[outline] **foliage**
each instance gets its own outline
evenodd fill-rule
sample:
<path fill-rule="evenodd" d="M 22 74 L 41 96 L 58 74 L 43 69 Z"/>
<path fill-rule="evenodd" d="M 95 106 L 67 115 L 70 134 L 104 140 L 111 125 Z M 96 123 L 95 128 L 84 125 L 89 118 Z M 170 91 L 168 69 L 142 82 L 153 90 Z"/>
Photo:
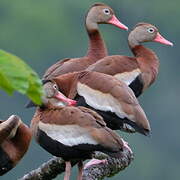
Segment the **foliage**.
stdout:
<path fill-rule="evenodd" d="M 41 81 L 38 76 L 26 63 L 16 56 L 2 50 L 0 50 L 0 88 L 1 88 L 9 94 L 11 94 L 15 91 L 17 91 L 23 94 L 25 94 L 34 102 L 38 104 L 42 103 L 41 102 L 42 88 Z"/>

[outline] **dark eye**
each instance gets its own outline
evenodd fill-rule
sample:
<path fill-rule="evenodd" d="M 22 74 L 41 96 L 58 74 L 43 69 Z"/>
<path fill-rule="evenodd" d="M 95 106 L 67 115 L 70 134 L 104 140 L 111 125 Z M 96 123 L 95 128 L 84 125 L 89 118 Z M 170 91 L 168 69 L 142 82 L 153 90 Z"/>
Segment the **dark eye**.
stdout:
<path fill-rule="evenodd" d="M 55 83 L 53 86 L 54 89 L 58 90 L 58 87 Z"/>
<path fill-rule="evenodd" d="M 108 9 L 103 9 L 104 14 L 110 15 L 108 14 L 110 14 L 110 10 Z"/>
<path fill-rule="evenodd" d="M 149 28 L 148 27 L 147 32 L 152 33 L 154 33 L 155 29 L 154 31 L 154 28 Z"/>

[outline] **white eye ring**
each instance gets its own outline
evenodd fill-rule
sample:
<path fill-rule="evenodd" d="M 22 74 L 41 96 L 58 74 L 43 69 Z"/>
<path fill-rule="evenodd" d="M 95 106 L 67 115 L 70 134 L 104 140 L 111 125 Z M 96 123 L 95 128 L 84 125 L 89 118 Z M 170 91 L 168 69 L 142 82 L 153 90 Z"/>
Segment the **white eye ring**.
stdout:
<path fill-rule="evenodd" d="M 152 33 L 156 32 L 155 31 L 154 28 L 149 28 L 148 27 L 147 32 Z"/>
<path fill-rule="evenodd" d="M 53 87 L 54 89 L 58 90 L 58 88 L 56 84 L 54 84 Z"/>
<path fill-rule="evenodd" d="M 110 14 L 110 10 L 106 8 L 107 9 L 103 9 L 104 14 L 109 15 Z"/>

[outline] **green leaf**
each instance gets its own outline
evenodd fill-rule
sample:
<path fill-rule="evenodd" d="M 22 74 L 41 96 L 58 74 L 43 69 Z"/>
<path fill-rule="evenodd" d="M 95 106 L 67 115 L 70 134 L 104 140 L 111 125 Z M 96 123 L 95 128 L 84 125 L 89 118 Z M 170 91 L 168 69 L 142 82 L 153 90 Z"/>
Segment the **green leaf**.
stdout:
<path fill-rule="evenodd" d="M 30 78 L 29 79 L 30 86 L 29 87 L 27 91 L 27 95 L 30 99 L 35 100 L 33 101 L 37 104 L 41 104 L 41 97 L 43 93 L 41 80 L 37 78 L 37 75 L 35 74 L 31 74 Z"/>
<path fill-rule="evenodd" d="M 16 56 L 13 55 L 2 50 L 0 50 L 0 88 L 1 88 L 8 93 L 11 94 L 15 91 L 17 91 L 23 94 L 26 94 L 33 102 L 37 104 L 41 104 L 41 97 L 43 93 L 41 80 L 39 78 L 37 74 L 22 60 Z"/>

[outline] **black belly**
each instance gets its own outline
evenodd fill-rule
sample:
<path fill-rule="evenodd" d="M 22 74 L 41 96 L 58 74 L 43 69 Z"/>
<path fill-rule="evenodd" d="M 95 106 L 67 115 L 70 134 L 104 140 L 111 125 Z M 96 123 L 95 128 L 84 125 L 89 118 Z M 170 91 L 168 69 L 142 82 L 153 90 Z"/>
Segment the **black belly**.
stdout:
<path fill-rule="evenodd" d="M 75 99 L 77 102 L 77 106 L 83 106 L 91 109 L 95 111 L 100 115 L 101 115 L 106 123 L 107 127 L 108 127 L 113 130 L 119 130 L 124 131 L 130 133 L 136 132 L 136 131 L 140 133 L 145 135 L 145 130 L 141 127 L 140 127 L 134 122 L 126 118 L 121 118 L 116 115 L 116 114 L 109 111 L 104 111 L 98 110 L 88 105 L 85 100 L 84 97 L 77 95 Z M 127 124 L 131 126 L 135 130 L 129 129 L 123 124 Z"/>
<path fill-rule="evenodd" d="M 40 145 L 42 147 L 51 154 L 57 157 L 60 157 L 67 161 L 69 160 L 76 159 L 82 159 L 80 160 L 90 159 L 93 152 L 95 151 L 99 151 L 106 152 L 106 150 L 103 146 L 99 145 L 83 144 L 81 144 L 73 146 L 68 146 L 61 143 L 49 137 L 46 133 L 39 129 L 38 128 L 38 132 L 36 138 L 37 141 Z"/>
<path fill-rule="evenodd" d="M 133 91 L 136 97 L 138 97 L 142 94 L 143 88 L 143 82 L 141 76 L 139 76 L 132 82 L 131 83 L 129 86 Z"/>
<path fill-rule="evenodd" d="M 0 175 L 2 176 L 3 175 L 13 168 L 13 163 L 6 152 L 0 147 Z"/>

